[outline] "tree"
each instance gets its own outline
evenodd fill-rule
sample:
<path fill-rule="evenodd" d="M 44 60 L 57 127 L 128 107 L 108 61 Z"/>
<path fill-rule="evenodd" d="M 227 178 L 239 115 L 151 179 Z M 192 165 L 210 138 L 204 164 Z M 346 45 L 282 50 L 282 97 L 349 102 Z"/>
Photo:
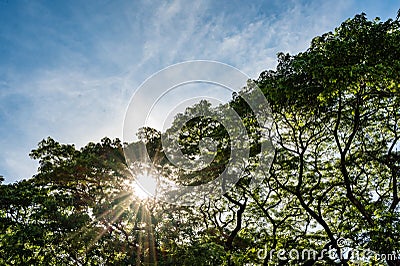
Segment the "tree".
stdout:
<path fill-rule="evenodd" d="M 280 54 L 277 71 L 263 72 L 258 80 L 272 106 L 278 138 L 276 142 L 277 156 L 270 173 L 277 183 L 280 189 L 293 196 L 296 203 L 322 230 L 325 241 L 340 251 L 337 241 L 340 236 L 352 240 L 351 248 L 361 247 L 368 248 L 380 254 L 386 254 L 399 251 L 399 197 L 398 193 L 399 163 L 399 94 L 400 46 L 399 22 L 390 20 L 382 22 L 378 19 L 368 22 L 364 13 L 346 21 L 334 31 L 313 39 L 311 46 L 307 51 L 294 56 Z M 314 235 L 315 240 L 321 237 L 321 229 L 314 233 L 310 230 L 306 235 Z M 387 260 L 388 265 L 399 265 L 399 259 Z M 346 264 L 347 258 L 343 258 L 341 263 Z"/>
<path fill-rule="evenodd" d="M 176 117 L 171 128 L 164 133 L 148 127 L 138 131 L 139 141 L 125 144 L 105 138 L 99 143 L 90 143 L 81 149 L 59 143 L 50 138 L 43 140 L 30 155 L 39 161 L 39 171 L 33 178 L 8 185 L 0 184 L 0 264 L 77 265 L 240 265 L 247 263 L 262 263 L 266 265 L 350 265 L 356 261 L 360 250 L 387 255 L 383 258 L 368 257 L 360 263 L 372 265 L 400 265 L 400 209 L 399 205 L 400 165 L 400 104 L 399 100 L 400 78 L 400 23 L 398 19 L 381 22 L 378 18 L 370 22 L 363 13 L 343 22 L 336 30 L 313 39 L 309 49 L 296 55 L 279 53 L 277 70 L 264 71 L 256 81 L 252 81 L 226 105 L 214 109 L 204 100 Z M 134 195 L 133 179 L 145 175 L 152 165 L 158 173 L 180 184 L 201 185 L 214 180 L 230 165 L 232 149 L 238 148 L 224 124 L 210 114 L 212 110 L 221 115 L 226 107 L 233 108 L 243 123 L 248 142 L 249 158 L 245 163 L 233 165 L 238 180 L 233 188 L 210 200 L 206 200 L 193 207 L 175 205 L 150 199 L 140 200 Z M 254 90 L 254 83 L 259 86 L 270 104 L 273 118 L 275 148 L 271 169 L 260 168 L 261 128 L 244 96 Z M 178 131 L 176 146 L 163 146 L 164 137 L 172 135 Z M 200 156 L 213 159 L 201 169 L 186 167 L 201 161 Z M 177 148 L 189 162 L 173 163 Z M 253 177 L 264 179 L 256 189 L 250 185 Z"/>

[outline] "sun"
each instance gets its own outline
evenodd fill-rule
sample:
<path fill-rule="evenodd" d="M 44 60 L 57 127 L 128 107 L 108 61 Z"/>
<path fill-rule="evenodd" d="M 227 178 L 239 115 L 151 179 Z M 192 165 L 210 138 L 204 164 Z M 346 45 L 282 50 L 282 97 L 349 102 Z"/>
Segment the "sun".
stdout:
<path fill-rule="evenodd" d="M 155 197 L 157 188 L 157 182 L 156 178 L 152 175 L 148 173 L 144 174 L 139 174 L 133 182 L 133 189 L 136 196 L 141 200 L 145 200 L 149 198 Z"/>

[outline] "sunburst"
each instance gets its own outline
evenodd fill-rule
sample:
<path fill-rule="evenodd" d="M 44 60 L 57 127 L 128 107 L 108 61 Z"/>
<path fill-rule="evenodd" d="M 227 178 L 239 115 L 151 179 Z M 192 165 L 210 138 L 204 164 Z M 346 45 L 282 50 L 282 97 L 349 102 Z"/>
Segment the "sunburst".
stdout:
<path fill-rule="evenodd" d="M 146 200 L 150 198 L 154 198 L 156 196 L 157 188 L 157 182 L 156 177 L 149 173 L 144 173 L 146 174 L 141 174 L 137 176 L 135 180 L 133 181 L 132 186 L 134 193 L 140 200 Z"/>

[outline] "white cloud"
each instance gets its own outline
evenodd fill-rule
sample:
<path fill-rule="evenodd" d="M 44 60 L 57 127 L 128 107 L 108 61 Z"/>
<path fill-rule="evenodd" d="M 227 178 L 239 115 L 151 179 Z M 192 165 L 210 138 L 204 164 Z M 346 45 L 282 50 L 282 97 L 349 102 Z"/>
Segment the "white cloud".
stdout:
<path fill-rule="evenodd" d="M 8 92 L 1 91 L 0 97 L 10 92 L 28 97 L 32 105 L 15 114 L 14 125 L 24 132 L 24 141 L 18 141 L 16 136 L 9 144 L 5 145 L 1 158 L 7 166 L 8 172 L 18 177 L 27 177 L 30 167 L 21 167 L 17 165 L 32 165 L 25 157 L 16 154 L 34 148 L 39 140 L 49 135 L 62 142 L 75 143 L 80 146 L 90 141 L 97 141 L 104 136 L 121 137 L 124 114 L 132 93 L 148 76 L 171 64 L 192 59 L 204 59 L 215 60 L 230 64 L 255 78 L 263 70 L 276 67 L 276 53 L 280 51 L 296 53 L 307 48 L 312 38 L 337 26 L 341 21 L 359 11 L 355 10 L 352 2 L 343 0 L 333 1 L 315 1 L 305 5 L 295 1 L 287 2 L 287 9 L 274 12 L 267 16 L 261 15 L 255 4 L 246 10 L 231 8 L 237 13 L 230 13 L 215 7 L 213 2 L 201 1 L 175 1 L 156 3 L 146 2 L 123 5 L 110 4 L 92 12 L 87 6 L 75 9 L 71 22 L 74 27 L 79 27 L 80 36 L 70 29 L 66 32 L 58 32 L 50 25 L 41 30 L 54 34 L 48 37 L 59 61 L 46 67 L 42 65 L 25 78 L 20 78 L 22 74 L 11 73 Z M 5 88 L 4 81 L 0 81 L 0 86 Z M 9 150 L 16 150 L 10 156 Z M 30 42 L 33 47 L 38 43 Z"/>

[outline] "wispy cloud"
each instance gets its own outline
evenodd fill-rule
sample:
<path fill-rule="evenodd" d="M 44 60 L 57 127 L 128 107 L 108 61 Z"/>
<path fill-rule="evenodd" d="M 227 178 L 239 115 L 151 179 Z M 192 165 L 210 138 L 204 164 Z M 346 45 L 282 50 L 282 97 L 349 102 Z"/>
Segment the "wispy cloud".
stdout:
<path fill-rule="evenodd" d="M 29 177 L 34 173 L 36 165 L 30 161 L 27 155 L 40 139 L 51 136 L 62 142 L 75 143 L 80 146 L 90 141 L 98 141 L 102 136 L 121 137 L 124 113 L 134 90 L 151 74 L 171 64 L 193 59 L 207 59 L 220 61 L 235 66 L 254 78 L 263 70 L 276 67 L 275 54 L 280 51 L 296 53 L 307 48 L 312 37 L 333 29 L 343 20 L 372 6 L 383 14 L 370 14 L 385 17 L 395 15 L 396 10 L 385 11 L 383 3 L 379 5 L 372 1 L 361 2 L 340 0 L 336 1 L 270 1 L 249 3 L 237 1 L 222 2 L 212 1 L 175 1 L 163 2 L 143 1 L 139 2 L 109 1 L 79 2 L 58 4 L 53 2 L 26 2 L 22 4 L 11 3 L 0 11 L 0 92 L 0 173 L 6 176 L 8 182 Z"/>

